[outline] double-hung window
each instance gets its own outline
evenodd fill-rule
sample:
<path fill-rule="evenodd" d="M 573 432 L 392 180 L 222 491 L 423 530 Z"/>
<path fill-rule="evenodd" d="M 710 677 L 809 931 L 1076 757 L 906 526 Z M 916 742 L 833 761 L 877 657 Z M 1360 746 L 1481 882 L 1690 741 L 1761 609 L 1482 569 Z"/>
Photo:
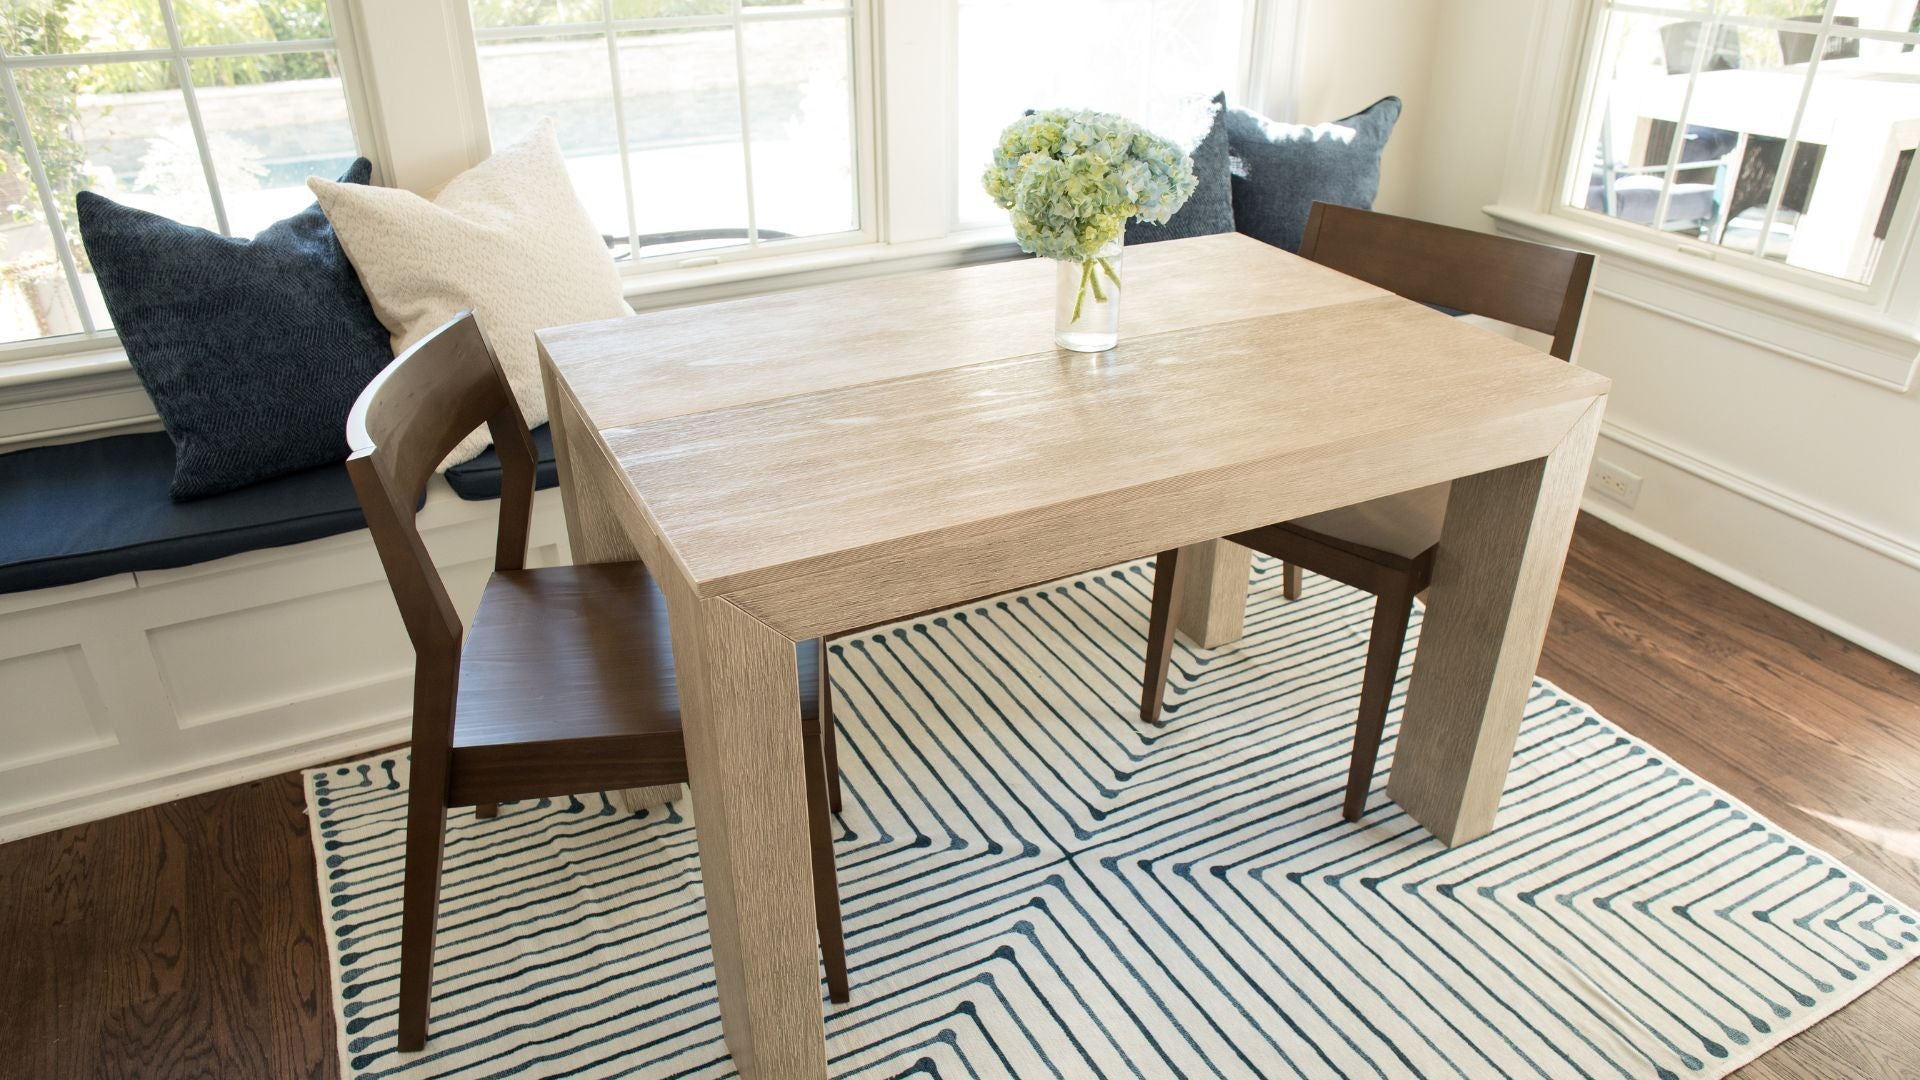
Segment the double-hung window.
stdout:
<path fill-rule="evenodd" d="M 1563 211 L 1598 216 L 1606 225 L 1759 272 L 1866 299 L 1909 248 L 1913 227 L 1908 178 L 1920 137 L 1920 4 L 1910 0 L 1609 0 L 1595 5 L 1580 117 L 1559 198 Z"/>
<path fill-rule="evenodd" d="M 686 261 L 688 252 L 732 250 L 736 255 L 805 238 L 841 243 L 868 239 L 870 207 L 862 206 L 858 97 L 864 78 L 858 67 L 856 0 L 470 0 L 487 124 L 495 146 L 514 141 L 545 117 L 553 120 L 578 194 L 618 260 Z"/>
<path fill-rule="evenodd" d="M 1219 92 L 1257 107 L 1268 79 L 1261 65 L 1291 4 L 1276 0 L 0 0 L 0 362 L 113 346 L 112 329 L 76 226 L 73 195 L 81 189 L 234 236 L 246 236 L 310 203 L 305 177 L 338 174 L 360 151 L 375 159 L 377 179 L 424 192 L 550 119 L 579 198 L 636 291 L 676 298 L 774 273 L 803 276 L 898 258 L 925 265 L 1009 251 L 1005 215 L 986 200 L 979 181 L 1000 130 L 1027 109 L 1060 106 L 1118 111 L 1179 139 L 1204 133 L 1206 100 Z"/>
<path fill-rule="evenodd" d="M 7 0 L 0 7 L 0 344 L 73 335 L 102 335 L 110 322 L 78 233 L 73 196 L 89 188 L 122 203 L 235 236 L 247 236 L 312 202 L 304 179 L 343 172 L 357 154 L 331 9 L 327 0 Z"/>
<path fill-rule="evenodd" d="M 957 84 L 955 216 L 960 225 L 1005 221 L 982 188 L 981 177 L 1000 130 L 1030 107 L 1079 107 L 1119 113 L 1184 142 L 1205 131 L 1207 100 L 1222 91 L 1242 104 L 1255 67 L 1256 3 L 1251 0 L 957 0 Z"/>

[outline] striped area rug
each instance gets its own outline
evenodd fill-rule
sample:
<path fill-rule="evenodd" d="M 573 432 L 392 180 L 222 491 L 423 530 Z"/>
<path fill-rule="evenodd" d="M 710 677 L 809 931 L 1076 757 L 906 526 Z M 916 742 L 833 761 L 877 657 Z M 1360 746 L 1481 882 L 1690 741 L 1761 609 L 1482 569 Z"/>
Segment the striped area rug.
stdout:
<path fill-rule="evenodd" d="M 1114 568 L 835 643 L 836 698 L 846 802 L 837 844 L 855 1002 L 826 1010 L 830 1069 L 845 1077 L 1720 1076 L 1845 1004 L 1914 956 L 1917 920 L 1870 885 L 1544 682 L 1535 684 L 1496 833 L 1453 851 L 1441 848 L 1375 789 L 1370 815 L 1351 826 L 1338 813 L 1370 606 L 1367 597 L 1311 576 L 1302 600 L 1283 601 L 1276 564 L 1257 564 L 1246 639 L 1224 650 L 1179 650 L 1165 722 L 1146 728 L 1135 718 L 1152 563 Z M 720 1034 L 690 807 L 629 816 L 600 796 L 508 805 L 494 821 L 452 817 L 428 1049 L 402 1056 L 393 1047 L 407 760 L 395 754 L 308 775 L 344 1072 L 349 1076 L 732 1076 Z M 1395 746 L 1391 718 L 1380 781 Z"/>

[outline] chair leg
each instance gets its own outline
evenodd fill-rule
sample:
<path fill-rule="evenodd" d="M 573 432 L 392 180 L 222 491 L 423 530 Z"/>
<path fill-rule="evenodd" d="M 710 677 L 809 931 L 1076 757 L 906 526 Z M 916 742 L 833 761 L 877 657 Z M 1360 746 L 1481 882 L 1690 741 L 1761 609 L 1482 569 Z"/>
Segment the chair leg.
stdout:
<path fill-rule="evenodd" d="M 498 803 L 482 803 L 475 806 L 475 816 L 479 819 L 492 819 L 497 817 L 499 808 Z"/>
<path fill-rule="evenodd" d="M 832 709 L 831 682 L 828 663 L 827 639 L 823 637 L 818 642 L 819 653 L 820 707 L 820 721 L 824 754 L 829 805 L 830 811 L 835 814 L 842 813 L 841 779 L 837 764 L 837 738 Z"/>
<path fill-rule="evenodd" d="M 1301 567 L 1296 563 L 1283 563 L 1283 597 L 1288 600 L 1298 600 L 1301 594 Z"/>
<path fill-rule="evenodd" d="M 1412 610 L 1412 593 L 1408 587 L 1398 585 L 1376 597 L 1343 811 L 1346 820 L 1358 821 L 1364 812 L 1382 739 L 1385 719 L 1399 668 Z"/>
<path fill-rule="evenodd" d="M 1156 568 L 1146 649 L 1146 664 L 1143 680 L 1140 715 L 1143 722 L 1154 723 L 1160 719 L 1166 684 L 1179 616 L 1182 568 L 1179 548 L 1160 553 L 1156 558 Z"/>
<path fill-rule="evenodd" d="M 811 731 L 804 735 L 805 778 L 807 791 L 808 830 L 811 852 L 814 899 L 818 932 L 831 1001 L 838 1004 L 851 1000 L 825 776 L 825 757 L 821 740 Z"/>
<path fill-rule="evenodd" d="M 446 758 L 435 762 L 416 749 L 410 781 L 404 876 L 398 1028 L 398 1047 L 403 1052 L 423 1049 L 427 1034 L 435 930 L 446 817 Z"/>

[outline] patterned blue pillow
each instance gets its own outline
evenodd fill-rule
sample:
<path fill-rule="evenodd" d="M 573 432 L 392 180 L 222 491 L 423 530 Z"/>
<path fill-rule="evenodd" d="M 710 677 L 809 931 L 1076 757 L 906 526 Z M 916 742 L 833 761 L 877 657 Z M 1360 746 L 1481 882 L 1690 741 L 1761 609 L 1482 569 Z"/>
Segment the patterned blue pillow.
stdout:
<path fill-rule="evenodd" d="M 1353 116 L 1316 125 L 1298 125 L 1274 121 L 1243 110 L 1232 109 L 1225 118 L 1231 153 L 1238 163 L 1232 182 L 1232 205 L 1237 231 L 1297 253 L 1312 204 L 1319 201 L 1370 210 L 1379 187 L 1381 155 L 1403 107 L 1400 98 L 1389 96 Z"/>
<path fill-rule="evenodd" d="M 217 494 L 282 474 L 345 459 L 345 416 L 359 391 L 392 359 L 390 335 L 374 314 L 357 276 L 317 204 L 262 231 L 251 240 L 227 237 L 81 191 L 76 200 L 83 242 L 124 348 L 177 451 L 171 494 L 176 501 Z M 341 181 L 367 184 L 372 167 L 364 157 L 350 167 Z"/>

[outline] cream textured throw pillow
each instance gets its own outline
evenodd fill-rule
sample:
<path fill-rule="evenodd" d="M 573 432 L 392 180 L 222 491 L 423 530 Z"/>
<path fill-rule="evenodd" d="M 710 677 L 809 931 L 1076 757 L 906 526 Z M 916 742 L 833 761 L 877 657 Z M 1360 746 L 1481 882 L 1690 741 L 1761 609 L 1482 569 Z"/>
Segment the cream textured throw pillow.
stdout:
<path fill-rule="evenodd" d="M 390 334 L 396 355 L 466 308 L 471 308 L 503 367 L 530 426 L 547 420 L 534 333 L 537 329 L 632 314 L 623 299 L 620 279 L 603 241 L 573 192 L 550 120 L 532 134 L 453 179 L 429 200 L 405 190 L 310 179 L 309 183 L 357 273 L 375 312 Z M 491 442 L 484 425 L 461 442 L 442 464 L 441 469 L 473 458 Z"/>

